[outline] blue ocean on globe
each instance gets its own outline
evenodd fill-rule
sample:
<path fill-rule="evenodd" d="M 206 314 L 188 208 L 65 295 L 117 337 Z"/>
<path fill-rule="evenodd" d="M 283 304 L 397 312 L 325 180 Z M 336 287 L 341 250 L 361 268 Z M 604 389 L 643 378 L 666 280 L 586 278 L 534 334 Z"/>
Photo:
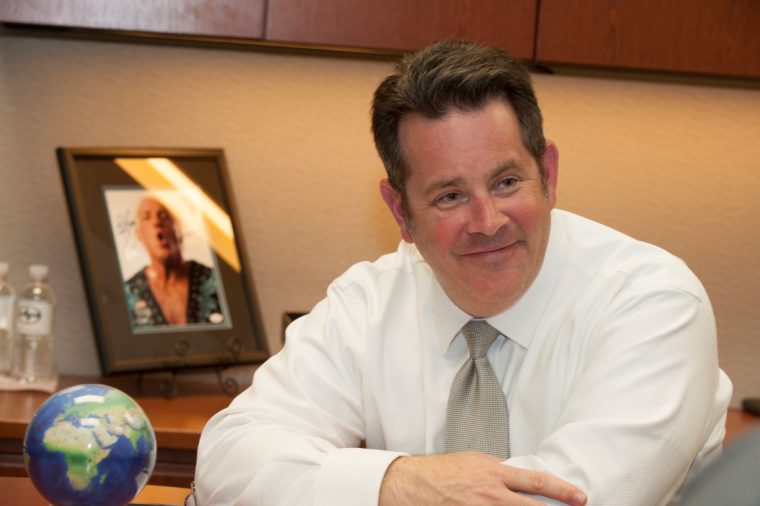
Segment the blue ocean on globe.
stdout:
<path fill-rule="evenodd" d="M 52 395 L 39 408 L 30 422 L 24 440 L 24 459 L 28 475 L 39 492 L 55 506 L 112 506 L 128 504 L 146 484 L 154 468 L 156 457 L 155 435 L 149 420 L 139 405 L 130 397 L 118 389 L 98 384 L 85 384 L 68 388 Z"/>

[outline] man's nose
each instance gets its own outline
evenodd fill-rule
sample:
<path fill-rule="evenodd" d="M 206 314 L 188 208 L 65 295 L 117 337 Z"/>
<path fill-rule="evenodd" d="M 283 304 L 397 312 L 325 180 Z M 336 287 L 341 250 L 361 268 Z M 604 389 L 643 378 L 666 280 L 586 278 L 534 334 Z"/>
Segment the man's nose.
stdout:
<path fill-rule="evenodd" d="M 497 203 L 491 194 L 480 196 L 473 196 L 471 203 L 471 215 L 468 228 L 468 232 L 473 234 L 478 233 L 489 236 L 496 234 L 500 229 L 508 223 L 509 219 L 507 215 L 499 209 Z"/>

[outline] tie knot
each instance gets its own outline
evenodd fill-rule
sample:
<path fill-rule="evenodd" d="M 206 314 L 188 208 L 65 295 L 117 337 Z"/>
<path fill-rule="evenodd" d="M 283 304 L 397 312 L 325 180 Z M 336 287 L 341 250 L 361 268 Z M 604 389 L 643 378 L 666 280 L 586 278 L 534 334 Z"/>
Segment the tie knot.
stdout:
<path fill-rule="evenodd" d="M 472 358 L 480 358 L 486 356 L 488 350 L 493 342 L 499 334 L 499 331 L 493 327 L 484 320 L 478 320 L 472 319 L 463 327 L 462 332 L 466 340 Z"/>

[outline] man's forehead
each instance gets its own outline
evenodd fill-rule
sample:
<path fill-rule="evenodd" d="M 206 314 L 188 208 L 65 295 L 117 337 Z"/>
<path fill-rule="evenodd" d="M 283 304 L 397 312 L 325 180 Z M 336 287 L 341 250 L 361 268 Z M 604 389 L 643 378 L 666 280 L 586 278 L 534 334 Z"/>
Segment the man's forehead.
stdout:
<path fill-rule="evenodd" d="M 149 207 L 162 209 L 168 211 L 166 207 L 160 200 L 154 197 L 144 197 L 138 207 L 138 211 L 143 210 Z"/>
<path fill-rule="evenodd" d="M 517 115 L 510 102 L 502 98 L 493 98 L 476 107 L 464 108 L 452 105 L 443 114 L 433 116 L 419 112 L 408 112 L 400 119 L 398 127 L 398 142 L 402 157 L 406 158 L 406 152 L 412 147 L 414 142 L 422 138 L 432 139 L 439 135 L 447 135 L 459 138 L 473 137 L 477 139 L 481 138 L 484 133 L 481 129 L 483 124 L 499 125 L 504 128 L 517 134 L 524 146 L 521 126 Z"/>

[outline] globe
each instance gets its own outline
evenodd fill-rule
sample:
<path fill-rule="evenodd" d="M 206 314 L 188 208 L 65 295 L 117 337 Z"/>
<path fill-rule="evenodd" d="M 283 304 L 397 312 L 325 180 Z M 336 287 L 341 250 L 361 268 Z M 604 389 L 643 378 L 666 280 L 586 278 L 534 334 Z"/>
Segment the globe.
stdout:
<path fill-rule="evenodd" d="M 120 390 L 100 384 L 85 384 L 67 388 L 50 396 L 38 409 L 29 424 L 25 435 L 23 449 L 26 470 L 36 489 L 55 506 L 77 505 L 108 506 L 121 506 L 130 502 L 146 484 L 153 470 L 156 458 L 155 436 L 149 420 L 139 405 L 129 396 Z"/>

